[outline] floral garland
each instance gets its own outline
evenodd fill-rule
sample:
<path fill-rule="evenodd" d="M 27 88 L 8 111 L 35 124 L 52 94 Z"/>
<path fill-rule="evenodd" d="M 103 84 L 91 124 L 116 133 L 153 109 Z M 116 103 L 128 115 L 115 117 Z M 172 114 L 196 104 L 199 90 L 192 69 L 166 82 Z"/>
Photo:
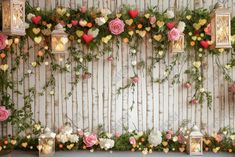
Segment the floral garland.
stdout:
<path fill-rule="evenodd" d="M 118 93 L 127 88 L 136 86 L 141 78 L 136 71 L 142 69 L 146 64 L 142 61 L 136 62 L 136 57 L 138 53 L 138 43 L 148 37 L 149 41 L 153 46 L 153 56 L 149 58 L 153 63 L 148 67 L 150 76 L 153 82 L 161 83 L 169 79 L 174 70 L 174 65 L 187 60 L 193 60 L 192 65 L 184 73 L 188 75 L 189 80 L 183 83 L 185 88 L 196 88 L 190 103 L 195 104 L 202 104 L 205 99 L 209 108 L 212 101 L 211 93 L 202 87 L 205 79 L 203 75 L 204 64 L 204 58 L 210 54 L 218 56 L 227 50 L 221 49 L 214 49 L 211 45 L 210 33 L 211 29 L 210 22 L 209 10 L 205 9 L 191 10 L 187 9 L 175 12 L 168 10 L 162 13 L 158 12 L 156 8 L 150 8 L 142 12 L 129 6 L 125 6 L 117 13 L 113 13 L 107 9 L 102 9 L 81 7 L 77 9 L 71 9 L 62 7 L 58 7 L 50 11 L 45 11 L 38 7 L 33 7 L 26 3 L 26 36 L 20 37 L 8 37 L 1 33 L 0 36 L 0 93 L 1 91 L 0 121 L 9 122 L 17 126 L 20 132 L 25 130 L 35 123 L 32 117 L 31 105 L 32 97 L 36 92 L 34 88 L 29 88 L 28 95 L 24 96 L 25 104 L 22 109 L 16 109 L 15 105 L 7 91 L 11 89 L 18 94 L 22 94 L 15 89 L 15 83 L 10 76 L 18 69 L 21 60 L 29 61 L 29 51 L 33 47 L 25 47 L 28 37 L 34 41 L 38 50 L 36 60 L 30 64 L 34 68 L 43 64 L 47 65 L 51 71 L 51 75 L 44 86 L 43 90 L 47 89 L 51 90 L 50 94 L 54 95 L 55 85 L 55 72 L 69 72 L 70 63 L 74 62 L 77 63 L 74 69 L 75 79 L 72 83 L 72 91 L 79 80 L 84 79 L 89 79 L 92 75 L 88 70 L 87 64 L 102 57 L 105 53 L 109 55 L 107 61 L 111 62 L 115 59 L 119 59 L 113 57 L 111 51 L 111 41 L 116 42 L 116 47 L 119 48 L 119 43 L 123 42 L 130 45 L 130 51 L 132 67 L 134 75 L 130 78 L 128 83 L 118 89 Z M 54 54 L 51 53 L 51 33 L 58 23 L 62 24 L 69 36 L 68 38 L 71 43 L 69 50 L 70 55 L 64 66 L 59 65 Z M 173 56 L 173 62 L 167 66 L 165 59 L 171 42 L 177 40 L 183 32 L 185 34 L 187 49 L 192 50 L 189 53 L 177 54 Z M 235 66 L 234 56 L 225 66 L 218 63 L 226 80 L 234 82 L 228 72 Z M 152 72 L 155 65 L 160 62 L 166 65 L 163 78 L 152 78 Z M 17 63 L 10 67 L 7 63 L 7 59 L 13 55 Z M 174 74 L 172 83 L 179 83 L 180 74 Z M 28 70 L 18 83 L 22 83 L 25 78 L 29 77 L 32 72 Z M 235 93 L 235 86 L 233 82 L 230 86 L 231 92 Z M 232 23 L 232 34 L 235 34 L 234 17 Z M 15 47 L 19 47 L 19 52 L 17 55 L 14 51 Z M 73 92 L 69 92 L 67 97 L 71 96 Z M 188 57 L 180 57 L 180 55 L 185 55 Z M 88 50 L 85 54 L 84 49 Z M 92 53 L 91 50 L 97 50 Z M 232 39 L 235 39 L 234 35 Z"/>
<path fill-rule="evenodd" d="M 104 150 L 105 151 L 109 151 L 111 152 L 116 150 L 121 151 L 133 151 L 131 152 L 140 151 L 145 155 L 156 151 L 162 151 L 166 153 L 170 151 L 177 152 L 186 152 L 187 145 L 187 141 L 189 136 L 190 129 L 186 127 L 180 127 L 178 131 L 174 133 L 172 130 L 169 130 L 162 132 L 155 130 L 151 130 L 144 132 L 140 132 L 132 130 L 129 130 L 122 134 L 117 133 L 113 134 L 106 132 L 104 132 L 99 129 L 96 133 L 84 132 L 79 128 L 74 134 L 72 127 L 66 125 L 60 129 L 62 130 L 56 135 L 56 150 L 64 150 L 68 151 L 75 150 L 88 150 L 91 152 Z M 222 151 L 228 152 L 230 153 L 235 152 L 235 132 L 228 128 L 224 128 L 210 136 L 204 132 L 203 145 L 203 150 L 206 152 L 211 151 L 215 153 Z M 32 150 L 37 151 L 41 148 L 38 142 L 38 135 L 32 135 L 28 134 L 27 136 L 22 138 L 18 137 L 16 138 L 9 136 L 4 138 L 0 140 L 0 152 L 14 149 L 18 149 L 26 151 Z M 35 130 L 41 130 L 41 124 L 35 124 L 34 127 Z"/>

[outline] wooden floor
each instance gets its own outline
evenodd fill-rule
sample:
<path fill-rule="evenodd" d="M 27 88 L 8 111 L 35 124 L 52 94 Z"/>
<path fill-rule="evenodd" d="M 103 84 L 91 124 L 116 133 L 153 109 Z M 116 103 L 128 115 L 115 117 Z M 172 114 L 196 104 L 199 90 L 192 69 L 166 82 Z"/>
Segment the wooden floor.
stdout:
<path fill-rule="evenodd" d="M 113 153 L 107 152 L 97 152 L 91 153 L 87 151 L 72 151 L 68 152 L 55 152 L 57 153 L 53 156 L 56 157 L 76 157 L 80 156 L 85 157 L 121 157 L 119 156 L 126 157 L 143 157 L 142 153 L 138 152 L 133 153 L 131 152 L 111 152 Z M 166 154 L 161 152 L 155 152 L 146 156 L 149 157 L 171 157 L 184 157 L 189 156 L 188 154 L 184 153 L 173 153 L 171 152 Z M 34 157 L 38 156 L 37 152 L 28 152 L 14 151 L 13 153 L 6 155 L 2 156 L 5 157 Z M 218 154 L 212 153 L 205 153 L 204 156 L 207 157 L 235 157 L 235 154 L 229 153 L 216 153 Z"/>

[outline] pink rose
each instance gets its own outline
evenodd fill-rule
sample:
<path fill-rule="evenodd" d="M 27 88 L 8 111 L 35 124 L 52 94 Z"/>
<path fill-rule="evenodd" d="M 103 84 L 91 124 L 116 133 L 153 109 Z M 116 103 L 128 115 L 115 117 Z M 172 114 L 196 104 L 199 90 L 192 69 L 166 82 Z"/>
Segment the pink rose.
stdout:
<path fill-rule="evenodd" d="M 223 136 L 219 134 L 218 133 L 215 137 L 215 139 L 218 143 L 222 141 L 223 140 Z"/>
<path fill-rule="evenodd" d="M 173 131 L 171 130 L 167 130 L 167 134 L 169 134 L 173 135 Z"/>
<path fill-rule="evenodd" d="M 191 102 L 194 106 L 195 105 L 199 103 L 197 99 L 196 100 L 195 98 L 191 100 Z"/>
<path fill-rule="evenodd" d="M 81 136 L 85 135 L 84 134 L 84 133 L 80 128 L 78 131 L 78 135 Z"/>
<path fill-rule="evenodd" d="M 211 35 L 211 24 L 208 24 L 206 28 L 204 30 L 205 34 L 210 35 Z"/>
<path fill-rule="evenodd" d="M 180 36 L 180 31 L 176 28 L 172 28 L 168 33 L 168 40 L 173 41 L 178 40 Z"/>
<path fill-rule="evenodd" d="M 134 137 L 130 137 L 129 140 L 130 144 L 135 145 L 136 145 L 136 139 Z"/>
<path fill-rule="evenodd" d="M 166 134 L 166 139 L 169 140 L 171 139 L 172 135 L 170 134 Z"/>
<path fill-rule="evenodd" d="M 10 114 L 10 111 L 5 108 L 5 106 L 0 106 L 0 121 L 4 121 L 7 120 Z"/>
<path fill-rule="evenodd" d="M 178 141 L 179 143 L 183 143 L 184 138 L 182 134 L 179 134 L 178 137 Z"/>
<path fill-rule="evenodd" d="M 97 139 L 97 135 L 95 134 L 90 134 L 88 135 L 84 135 L 83 142 L 85 143 L 86 147 L 91 147 L 96 144 L 98 140 Z"/>
<path fill-rule="evenodd" d="M 192 84 L 188 82 L 186 82 L 185 84 L 184 82 L 184 87 L 188 89 L 192 87 Z"/>
<path fill-rule="evenodd" d="M 154 24 L 156 21 L 156 17 L 155 16 L 151 16 L 149 19 L 150 24 Z"/>
<path fill-rule="evenodd" d="M 140 80 L 138 76 L 136 76 L 132 78 L 132 83 L 136 83 L 135 84 L 139 82 L 139 80 Z"/>
<path fill-rule="evenodd" d="M 125 25 L 123 21 L 117 18 L 115 19 L 110 21 L 109 24 L 109 29 L 112 34 L 117 35 L 122 34 L 120 33 L 124 32 L 124 27 Z"/>
<path fill-rule="evenodd" d="M 113 61 L 113 57 L 111 56 L 110 56 L 106 59 L 111 62 Z"/>
<path fill-rule="evenodd" d="M 80 9 L 81 14 L 82 13 L 86 13 L 87 9 L 86 6 L 81 6 Z"/>
<path fill-rule="evenodd" d="M 7 37 L 5 34 L 0 33 L 0 50 L 4 49 L 6 47 L 6 43 Z"/>

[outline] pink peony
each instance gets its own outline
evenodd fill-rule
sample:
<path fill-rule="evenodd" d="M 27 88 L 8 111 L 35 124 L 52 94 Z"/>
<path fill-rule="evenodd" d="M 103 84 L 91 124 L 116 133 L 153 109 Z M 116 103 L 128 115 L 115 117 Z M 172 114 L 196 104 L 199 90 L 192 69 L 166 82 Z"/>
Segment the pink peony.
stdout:
<path fill-rule="evenodd" d="M 0 33 L 0 50 L 4 49 L 6 47 L 6 43 L 7 37 L 5 34 Z"/>
<path fill-rule="evenodd" d="M 98 140 L 97 139 L 97 135 L 95 134 L 90 134 L 88 135 L 84 135 L 83 142 L 85 143 L 86 147 L 91 147 L 96 144 Z"/>
<path fill-rule="evenodd" d="M 125 25 L 123 21 L 117 18 L 115 19 L 110 21 L 109 24 L 109 29 L 112 34 L 117 35 L 122 34 L 120 33 L 124 32 L 124 27 Z"/>
<path fill-rule="evenodd" d="M 206 28 L 204 28 L 204 30 L 205 34 L 210 35 L 211 35 L 211 24 L 208 24 Z"/>
<path fill-rule="evenodd" d="M 0 106 L 0 121 L 4 121 L 7 120 L 10 114 L 10 111 L 5 108 L 5 106 Z"/>
<path fill-rule="evenodd" d="M 134 137 L 130 137 L 129 140 L 130 144 L 135 145 L 136 145 L 136 139 Z"/>
<path fill-rule="evenodd" d="M 86 6 L 81 6 L 80 9 L 81 14 L 82 13 L 86 13 L 87 9 Z"/>
<path fill-rule="evenodd" d="M 168 33 L 168 40 L 173 41 L 178 40 L 180 36 L 180 31 L 176 28 L 172 28 Z"/>
<path fill-rule="evenodd" d="M 156 21 L 156 17 L 155 16 L 151 16 L 149 19 L 150 24 L 154 24 Z"/>
<path fill-rule="evenodd" d="M 170 134 L 166 134 L 166 139 L 169 140 L 171 139 L 172 135 Z"/>

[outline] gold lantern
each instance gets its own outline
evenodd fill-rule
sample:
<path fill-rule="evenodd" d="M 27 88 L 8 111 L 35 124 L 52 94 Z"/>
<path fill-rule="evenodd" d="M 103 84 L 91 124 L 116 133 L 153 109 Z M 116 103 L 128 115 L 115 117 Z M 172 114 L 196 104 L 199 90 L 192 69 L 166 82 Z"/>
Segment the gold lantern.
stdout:
<path fill-rule="evenodd" d="M 52 53 L 63 53 L 67 51 L 68 47 L 68 36 L 66 32 L 64 30 L 63 26 L 61 24 L 58 24 L 55 26 L 55 30 L 52 31 L 51 41 L 52 45 Z"/>
<path fill-rule="evenodd" d="M 200 131 L 198 127 L 195 125 L 194 125 L 191 130 L 188 141 L 187 148 L 188 153 L 193 156 L 202 155 L 203 155 L 203 135 Z"/>
<path fill-rule="evenodd" d="M 39 152 L 39 157 L 52 157 L 54 155 L 55 151 L 55 136 L 57 135 L 48 128 L 45 128 L 43 134 L 40 135 L 39 140 L 39 144 L 38 148 Z"/>
<path fill-rule="evenodd" d="M 2 32 L 9 35 L 18 35 L 22 36 L 26 34 L 25 31 L 25 0 L 2 0 Z"/>
<path fill-rule="evenodd" d="M 212 43 L 215 48 L 231 48 L 231 23 L 230 25 L 231 14 L 228 8 L 224 8 L 224 5 L 221 3 L 216 3 L 216 4 L 211 14 L 211 39 Z"/>
<path fill-rule="evenodd" d="M 181 33 L 179 39 L 171 42 L 171 52 L 175 53 L 180 52 L 184 52 L 184 47 L 185 49 L 184 42 L 184 35 L 185 34 Z"/>

